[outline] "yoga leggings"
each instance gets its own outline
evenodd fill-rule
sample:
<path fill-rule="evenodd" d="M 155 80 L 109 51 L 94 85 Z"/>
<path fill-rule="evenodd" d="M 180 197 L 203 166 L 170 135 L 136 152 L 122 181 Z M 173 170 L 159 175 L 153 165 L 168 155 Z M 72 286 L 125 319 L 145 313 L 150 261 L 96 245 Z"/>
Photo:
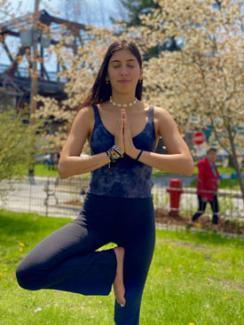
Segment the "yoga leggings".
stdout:
<path fill-rule="evenodd" d="M 115 312 L 114 319 L 116 325 L 139 325 L 139 317 L 142 294 L 153 253 L 155 238 L 154 209 L 151 198 L 124 198 L 100 196 L 88 193 L 85 200 L 84 205 L 78 217 L 40 242 L 19 265 L 16 272 L 17 281 L 21 287 L 31 290 L 46 289 L 62 290 L 87 295 L 109 295 L 114 280 L 116 271 L 116 256 L 113 249 L 95 251 L 100 247 L 110 242 L 114 243 L 125 248 L 124 269 L 124 277 L 126 306 L 122 307 L 115 301 Z"/>

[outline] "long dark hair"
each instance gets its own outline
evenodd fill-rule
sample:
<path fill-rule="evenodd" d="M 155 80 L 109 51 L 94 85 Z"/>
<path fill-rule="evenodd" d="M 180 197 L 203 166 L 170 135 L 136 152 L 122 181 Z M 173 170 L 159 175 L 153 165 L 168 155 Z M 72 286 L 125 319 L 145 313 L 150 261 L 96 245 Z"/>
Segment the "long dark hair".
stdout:
<path fill-rule="evenodd" d="M 108 65 L 111 58 L 114 53 L 120 50 L 124 49 L 128 49 L 136 58 L 139 64 L 140 68 L 142 68 L 142 59 L 139 50 L 136 45 L 132 42 L 128 42 L 125 40 L 120 41 L 116 41 L 111 44 L 108 49 L 105 55 L 93 85 L 88 96 L 81 106 L 82 107 L 88 106 L 108 101 L 111 95 L 111 86 L 110 82 L 106 84 L 106 79 L 108 71 Z M 141 100 L 142 96 L 142 80 L 139 80 L 136 87 L 136 91 L 135 95 L 138 100 Z"/>

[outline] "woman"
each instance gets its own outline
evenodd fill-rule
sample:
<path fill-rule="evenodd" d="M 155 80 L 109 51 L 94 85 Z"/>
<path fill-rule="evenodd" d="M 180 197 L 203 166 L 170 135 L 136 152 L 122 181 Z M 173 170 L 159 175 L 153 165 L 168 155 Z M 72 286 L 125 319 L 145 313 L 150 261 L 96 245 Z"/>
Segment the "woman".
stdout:
<path fill-rule="evenodd" d="M 112 43 L 107 51 L 90 94 L 75 118 L 70 133 L 61 153 L 59 164 L 59 173 L 63 178 L 92 171 L 91 180 L 84 204 L 77 219 L 55 232 L 45 239 L 22 261 L 17 270 L 17 279 L 21 287 L 32 290 L 43 289 L 57 289 L 89 295 L 108 295 L 113 285 L 116 300 L 115 305 L 115 324 L 138 325 L 142 294 L 153 253 L 155 236 L 154 213 L 151 192 L 151 168 L 190 175 L 193 170 L 193 162 L 187 146 L 181 137 L 174 121 L 168 112 L 162 108 L 145 105 L 141 100 L 142 94 L 142 62 L 140 54 L 135 44 L 124 41 Z M 169 153 L 165 155 L 153 152 L 161 135 Z M 81 156 L 82 148 L 87 139 L 90 144 L 92 156 Z M 112 241 L 119 246 L 114 249 L 96 251 L 99 247 Z"/>

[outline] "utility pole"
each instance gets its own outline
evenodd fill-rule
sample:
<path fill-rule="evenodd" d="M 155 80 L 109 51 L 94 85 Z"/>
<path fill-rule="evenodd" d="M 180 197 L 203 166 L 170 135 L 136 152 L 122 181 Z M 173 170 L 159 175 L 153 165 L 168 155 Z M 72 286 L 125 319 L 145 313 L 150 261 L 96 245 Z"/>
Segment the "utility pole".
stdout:
<path fill-rule="evenodd" d="M 35 0 L 35 4 L 33 16 L 33 26 L 32 47 L 32 51 L 33 49 L 32 56 L 32 61 L 31 82 L 31 90 L 30 111 L 30 123 L 33 124 L 34 122 L 34 115 L 36 111 L 36 106 L 37 106 L 36 102 L 35 97 L 38 93 L 38 71 L 37 67 L 38 49 L 38 36 L 37 31 L 38 23 L 37 23 L 40 1 L 42 0 Z"/>

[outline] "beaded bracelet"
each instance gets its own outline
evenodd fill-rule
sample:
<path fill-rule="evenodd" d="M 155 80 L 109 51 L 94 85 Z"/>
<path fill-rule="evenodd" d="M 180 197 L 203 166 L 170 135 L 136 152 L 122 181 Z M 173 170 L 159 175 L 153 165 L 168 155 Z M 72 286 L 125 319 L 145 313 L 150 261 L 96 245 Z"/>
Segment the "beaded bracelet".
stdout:
<path fill-rule="evenodd" d="M 123 154 L 121 149 L 118 145 L 114 145 L 107 151 L 106 152 L 106 153 L 110 160 L 109 167 L 110 169 L 110 163 L 114 163 L 119 159 L 123 157 Z"/>

